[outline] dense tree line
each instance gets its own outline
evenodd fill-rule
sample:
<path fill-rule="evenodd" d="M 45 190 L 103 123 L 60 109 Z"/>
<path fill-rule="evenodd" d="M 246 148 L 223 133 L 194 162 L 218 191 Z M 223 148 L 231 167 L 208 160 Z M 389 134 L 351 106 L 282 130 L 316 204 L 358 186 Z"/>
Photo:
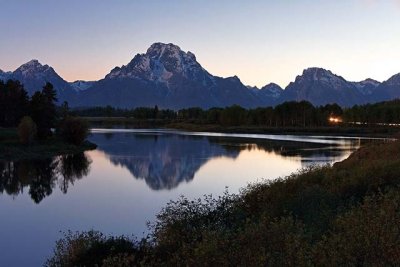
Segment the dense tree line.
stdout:
<path fill-rule="evenodd" d="M 80 144 L 86 137 L 88 133 L 88 128 L 84 121 L 76 118 L 70 118 L 68 105 L 65 101 L 59 108 L 56 104 L 57 102 L 57 96 L 56 91 L 51 83 L 47 83 L 40 91 L 36 91 L 30 98 L 24 87 L 19 81 L 9 80 L 5 83 L 0 80 L 0 127 L 18 127 L 18 133 L 22 143 L 31 143 L 33 138 L 37 138 L 41 140 L 46 139 L 53 135 L 54 128 L 66 141 L 76 144 Z"/>
<path fill-rule="evenodd" d="M 80 109 L 75 109 L 70 113 L 78 116 L 89 117 L 130 117 L 138 119 L 177 119 L 177 112 L 173 110 L 167 109 L 159 109 L 157 105 L 153 108 L 144 107 L 140 107 L 133 109 L 127 109 L 115 108 L 111 106 L 104 107 L 96 107 Z"/>
<path fill-rule="evenodd" d="M 267 107 L 252 109 L 245 109 L 237 105 L 224 108 L 213 108 L 206 110 L 197 107 L 182 109 L 177 111 L 169 110 L 160 110 L 157 106 L 153 108 L 147 108 L 143 107 L 132 109 L 118 109 L 111 107 L 98 107 L 86 109 L 76 110 L 73 113 L 77 115 L 91 117 L 129 117 L 141 120 L 151 119 L 168 120 L 201 124 L 217 124 L 225 126 L 252 125 L 274 127 L 296 127 L 323 126 L 328 125 L 330 116 L 342 116 L 343 110 L 336 104 L 329 104 L 324 106 L 316 107 L 305 100 L 300 102 L 286 102 L 275 107 Z"/>
<path fill-rule="evenodd" d="M 143 107 L 132 109 L 118 109 L 110 106 L 106 107 L 97 107 L 72 111 L 74 114 L 87 117 L 123 117 L 132 118 L 140 120 L 149 120 L 153 119 L 202 124 L 215 124 L 227 126 L 250 125 L 272 127 L 313 127 L 326 126 L 330 124 L 329 117 L 340 117 L 346 123 L 358 122 L 367 124 L 382 123 L 400 123 L 400 100 L 394 100 L 374 104 L 356 105 L 350 108 L 342 109 L 338 104 L 328 104 L 324 106 L 314 106 L 310 103 L 306 101 L 297 102 L 293 101 L 283 103 L 274 107 L 263 107 L 252 109 L 245 109 L 237 105 L 223 108 L 213 108 L 206 110 L 196 107 L 183 109 L 176 111 L 168 109 L 163 109 Z"/>
<path fill-rule="evenodd" d="M 348 122 L 356 122 L 373 124 L 376 123 L 400 123 L 400 99 L 384 102 L 372 104 L 358 105 L 353 106 L 352 108 L 346 109 L 344 115 L 344 119 Z"/>
<path fill-rule="evenodd" d="M 30 98 L 27 92 L 19 81 L 10 80 L 5 83 L 0 80 L 0 127 L 16 127 L 24 116 L 30 116 L 37 126 L 37 134 L 40 139 L 44 139 L 51 135 L 51 129 L 55 127 L 57 118 L 56 109 L 56 92 L 54 89 L 52 84 L 48 83 L 44 86 L 42 90 L 37 92 Z"/>

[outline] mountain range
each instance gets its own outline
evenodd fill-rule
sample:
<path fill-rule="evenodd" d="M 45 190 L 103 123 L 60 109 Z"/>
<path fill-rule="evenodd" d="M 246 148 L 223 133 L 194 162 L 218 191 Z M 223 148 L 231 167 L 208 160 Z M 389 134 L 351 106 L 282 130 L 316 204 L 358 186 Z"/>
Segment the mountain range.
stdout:
<path fill-rule="evenodd" d="M 51 82 L 57 90 L 59 101 L 68 101 L 71 107 L 113 106 L 123 108 L 146 107 L 155 107 L 177 109 L 191 107 L 198 107 L 205 108 L 230 106 L 236 104 L 248 108 L 267 106 L 273 106 L 286 101 L 295 101 L 306 100 L 316 105 L 335 103 L 345 107 L 360 104 L 389 100 L 400 97 L 400 73 L 381 83 L 370 78 L 359 82 L 353 82 L 347 81 L 342 77 L 322 68 L 308 68 L 283 90 L 278 84 L 271 83 L 261 88 L 245 86 L 237 76 L 225 78 L 212 75 L 200 65 L 193 53 L 183 51 L 177 46 L 173 44 L 155 43 L 145 53 L 135 55 L 131 61 L 126 65 L 112 69 L 104 78 L 98 81 L 82 81 L 68 82 L 58 75 L 54 69 L 47 65 L 43 65 L 37 60 L 32 60 L 24 64 L 12 72 L 5 72 L 0 70 L 0 80 L 12 79 L 21 81 L 30 95 L 41 89 L 46 82 Z"/>

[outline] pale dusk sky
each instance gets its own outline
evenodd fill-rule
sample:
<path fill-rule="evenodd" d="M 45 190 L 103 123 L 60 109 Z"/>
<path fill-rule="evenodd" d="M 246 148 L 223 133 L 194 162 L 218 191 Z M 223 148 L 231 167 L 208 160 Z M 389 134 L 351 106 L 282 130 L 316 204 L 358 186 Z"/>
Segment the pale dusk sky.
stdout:
<path fill-rule="evenodd" d="M 7 71 L 14 70 L 22 64 L 32 59 L 38 59 L 41 63 L 51 65 L 66 81 L 102 79 L 112 68 L 126 64 L 138 53 L 144 53 L 153 42 L 174 43 L 184 50 L 193 52 L 202 66 L 214 75 L 225 77 L 237 75 L 245 85 L 262 86 L 273 81 L 284 87 L 307 67 L 323 67 L 351 81 L 373 78 L 382 81 L 400 72 L 400 0 L 339 0 L 335 1 L 287 0 L 283 1 L 191 0 L 109 0 L 0 0 L 1 13 L 0 24 L 2 31 L 0 46 L 0 69 Z"/>

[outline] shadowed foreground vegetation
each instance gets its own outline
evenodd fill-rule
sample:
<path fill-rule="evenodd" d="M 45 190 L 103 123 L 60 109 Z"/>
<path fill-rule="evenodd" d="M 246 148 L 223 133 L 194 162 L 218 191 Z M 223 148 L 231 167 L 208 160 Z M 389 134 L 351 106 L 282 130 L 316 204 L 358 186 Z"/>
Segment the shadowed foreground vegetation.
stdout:
<path fill-rule="evenodd" d="M 158 214 L 157 219 L 150 227 L 150 235 L 142 240 L 137 240 L 124 237 L 109 237 L 94 231 L 79 233 L 67 232 L 65 237 L 57 242 L 53 257 L 46 262 L 47 266 L 227 266 L 235 265 L 258 266 L 400 266 L 400 141 L 383 144 L 372 144 L 362 148 L 343 161 L 332 166 L 312 167 L 282 179 L 250 185 L 239 194 L 226 194 L 216 199 L 209 196 L 196 200 L 191 200 L 184 198 L 171 202 Z"/>

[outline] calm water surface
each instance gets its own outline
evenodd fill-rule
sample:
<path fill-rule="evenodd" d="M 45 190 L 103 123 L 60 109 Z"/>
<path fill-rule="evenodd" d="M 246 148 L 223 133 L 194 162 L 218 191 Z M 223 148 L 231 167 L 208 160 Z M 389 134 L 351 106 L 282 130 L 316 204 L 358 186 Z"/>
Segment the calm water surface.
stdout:
<path fill-rule="evenodd" d="M 0 222 L 0 266 L 41 266 L 47 257 L 51 255 L 56 240 L 62 236 L 61 231 L 71 230 L 78 231 L 94 229 L 109 234 L 142 236 L 146 231 L 146 221 L 153 221 L 155 216 L 168 201 L 184 195 L 190 198 L 200 197 L 206 194 L 221 195 L 227 186 L 230 192 L 237 192 L 249 183 L 285 176 L 307 165 L 333 163 L 344 159 L 368 139 L 337 137 L 236 134 L 192 133 L 173 131 L 151 130 L 110 130 L 94 129 L 90 140 L 98 145 L 97 150 L 77 155 L 63 156 L 45 160 L 14 162 L 0 162 L 0 211 L 2 215 Z"/>

